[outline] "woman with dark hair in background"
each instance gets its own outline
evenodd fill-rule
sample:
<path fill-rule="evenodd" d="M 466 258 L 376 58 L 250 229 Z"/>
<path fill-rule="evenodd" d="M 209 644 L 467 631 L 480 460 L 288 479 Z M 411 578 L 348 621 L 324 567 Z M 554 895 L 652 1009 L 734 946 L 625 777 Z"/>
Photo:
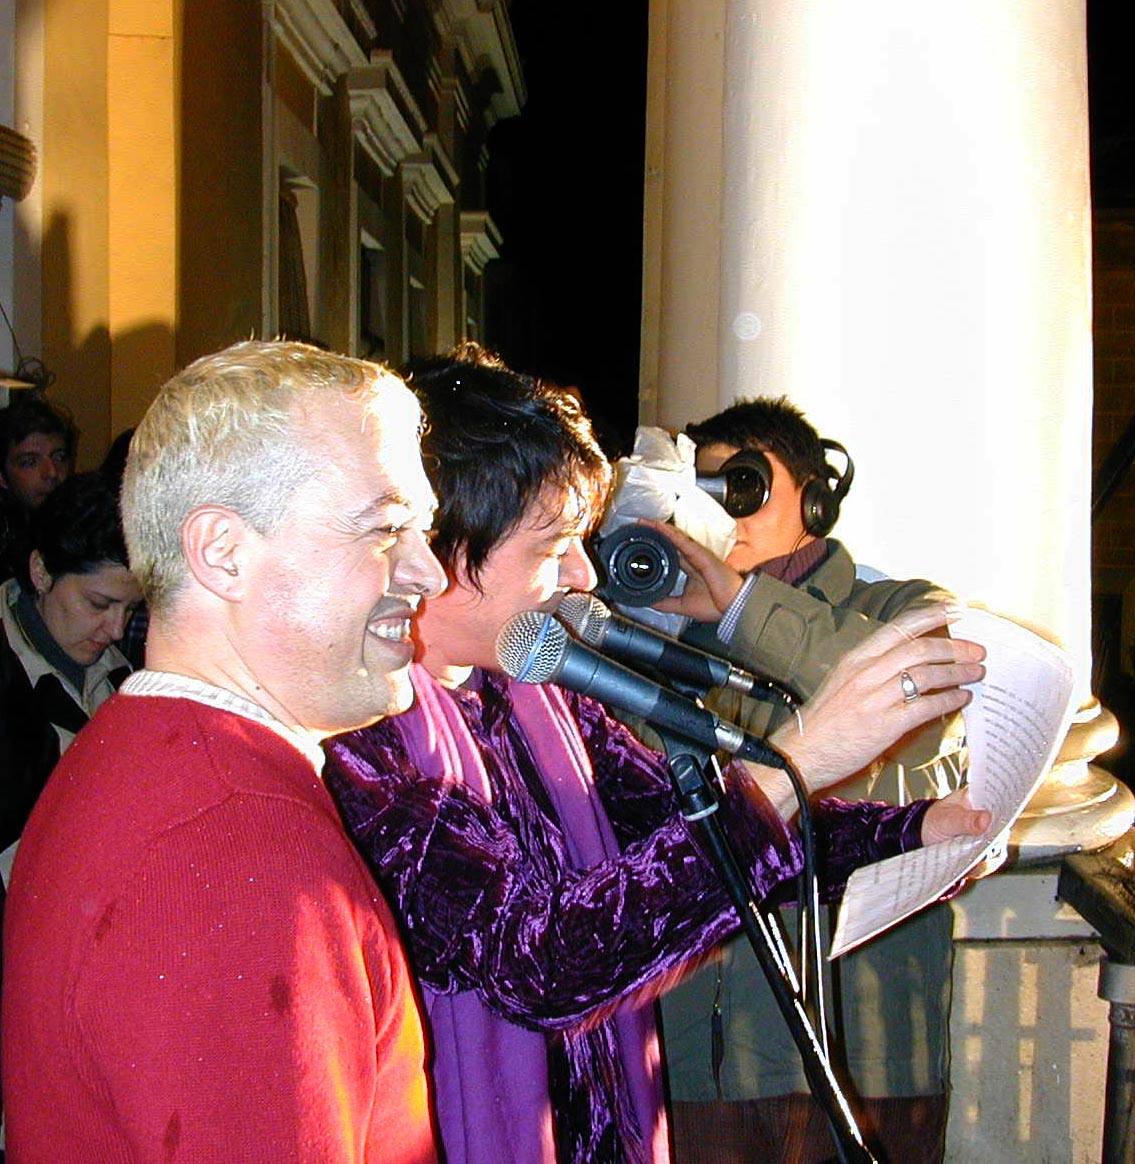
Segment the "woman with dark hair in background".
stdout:
<path fill-rule="evenodd" d="M 62 752 L 98 706 L 120 685 L 132 668 L 113 645 L 121 636 L 141 592 L 126 567 L 127 557 L 119 521 L 117 490 L 95 472 L 69 477 L 74 446 L 73 428 L 65 444 L 37 429 L 30 444 L 12 424 L 12 407 L 0 411 L 5 482 L 34 488 L 35 504 L 27 509 L 11 503 L 17 489 L 4 490 L 0 518 L 0 552 L 20 553 L 12 563 L 17 575 L 0 585 L 0 919 L 17 843 L 33 807 Z M 50 450 L 66 447 L 65 460 Z"/>
<path fill-rule="evenodd" d="M 7 849 L 18 839 L 34 803 L 60 755 L 95 710 L 114 691 L 131 669 L 116 644 L 141 593 L 129 570 L 118 516 L 117 493 L 97 472 L 71 477 L 48 496 L 35 514 L 30 527 L 30 549 L 17 577 L 0 585 L 0 849 Z M 8 863 L 0 860 L 6 876 Z"/>

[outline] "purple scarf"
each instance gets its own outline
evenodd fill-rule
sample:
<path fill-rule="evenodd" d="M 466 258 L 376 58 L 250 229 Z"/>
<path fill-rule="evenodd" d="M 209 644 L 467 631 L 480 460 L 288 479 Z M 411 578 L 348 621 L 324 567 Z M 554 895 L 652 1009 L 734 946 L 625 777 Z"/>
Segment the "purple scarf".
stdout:
<path fill-rule="evenodd" d="M 548 1035 L 523 1028 L 494 1013 L 471 991 L 442 995 L 423 987 L 434 1044 L 433 1076 L 442 1139 L 449 1164 L 551 1164 L 556 1158 L 548 1059 Z M 652 1007 L 623 1004 L 607 1019 L 561 1036 L 572 1093 L 586 1097 L 587 1113 L 572 1108 L 574 1155 L 579 1162 L 606 1159 L 661 1163 L 668 1159 L 667 1130 L 661 1093 L 659 1055 Z M 619 852 L 594 787 L 591 765 L 576 725 L 557 688 L 511 683 L 507 692 L 514 712 L 513 723 L 527 741 L 566 843 L 566 861 L 571 868 L 587 868 Z M 464 785 L 491 802 L 492 792 L 479 749 L 453 693 L 440 686 L 417 665 L 411 670 L 418 701 L 399 721 L 409 757 L 424 776 L 435 777 L 460 771 Z M 609 1127 L 612 1117 L 619 1130 L 620 1148 L 611 1156 Z M 616 1094 L 613 1112 L 604 1104 L 600 1081 Z M 600 1149 L 597 1139 L 603 1126 L 608 1126 L 608 1148 Z M 589 1121 L 586 1129 L 574 1125 L 580 1118 Z"/>

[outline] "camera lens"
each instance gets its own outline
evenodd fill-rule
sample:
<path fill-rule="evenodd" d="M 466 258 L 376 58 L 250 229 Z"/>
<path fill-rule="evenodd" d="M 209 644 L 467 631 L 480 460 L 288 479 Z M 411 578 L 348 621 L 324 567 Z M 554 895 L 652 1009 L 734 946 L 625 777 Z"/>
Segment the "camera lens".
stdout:
<path fill-rule="evenodd" d="M 700 475 L 696 478 L 697 485 L 721 504 L 728 514 L 735 519 L 749 516 L 755 513 L 768 501 L 772 484 L 772 469 L 767 457 L 759 451 L 741 450 L 726 461 L 716 473 Z"/>
<path fill-rule="evenodd" d="M 655 588 L 666 575 L 666 563 L 653 546 L 643 546 L 632 544 L 628 546 L 624 545 L 612 561 L 613 570 L 626 586 L 636 590 Z"/>
<path fill-rule="evenodd" d="M 726 475 L 726 486 L 724 500 L 724 507 L 729 515 L 735 518 L 749 516 L 759 510 L 766 502 L 769 491 L 764 477 L 752 467 L 739 466 L 730 470 Z"/>
<path fill-rule="evenodd" d="M 630 606 L 650 606 L 676 591 L 681 574 L 678 551 L 664 536 L 646 526 L 631 524 L 621 527 L 600 541 L 596 548 L 596 555 L 606 580 L 599 592 L 608 600 Z"/>

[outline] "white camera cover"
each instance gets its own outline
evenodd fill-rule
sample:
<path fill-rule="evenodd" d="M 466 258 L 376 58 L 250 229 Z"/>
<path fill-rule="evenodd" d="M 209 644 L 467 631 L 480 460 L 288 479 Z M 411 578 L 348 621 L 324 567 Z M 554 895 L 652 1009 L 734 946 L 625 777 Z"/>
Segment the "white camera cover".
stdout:
<path fill-rule="evenodd" d="M 721 505 L 696 485 L 695 444 L 683 433 L 673 439 L 665 429 L 652 426 L 638 426 L 632 455 L 615 462 L 616 489 L 600 529 L 601 537 L 630 522 L 644 518 L 668 521 L 722 558 L 727 556 L 736 541 L 736 524 Z M 681 616 L 663 614 L 650 608 L 622 608 L 626 614 L 645 624 L 676 637 L 689 621 Z"/>

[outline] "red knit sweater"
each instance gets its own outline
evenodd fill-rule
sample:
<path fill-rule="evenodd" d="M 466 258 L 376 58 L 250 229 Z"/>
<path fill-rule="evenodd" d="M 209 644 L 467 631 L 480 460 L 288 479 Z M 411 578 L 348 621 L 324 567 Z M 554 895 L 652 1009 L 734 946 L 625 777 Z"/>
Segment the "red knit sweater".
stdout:
<path fill-rule="evenodd" d="M 106 703 L 66 753 L 39 802 L 21 842 L 5 918 L 3 1074 L 10 1164 L 112 1162 L 423 1162 L 435 1159 L 427 1100 L 422 1030 L 406 964 L 389 911 L 344 833 L 326 789 L 302 754 L 261 724 L 187 700 L 119 695 Z"/>

